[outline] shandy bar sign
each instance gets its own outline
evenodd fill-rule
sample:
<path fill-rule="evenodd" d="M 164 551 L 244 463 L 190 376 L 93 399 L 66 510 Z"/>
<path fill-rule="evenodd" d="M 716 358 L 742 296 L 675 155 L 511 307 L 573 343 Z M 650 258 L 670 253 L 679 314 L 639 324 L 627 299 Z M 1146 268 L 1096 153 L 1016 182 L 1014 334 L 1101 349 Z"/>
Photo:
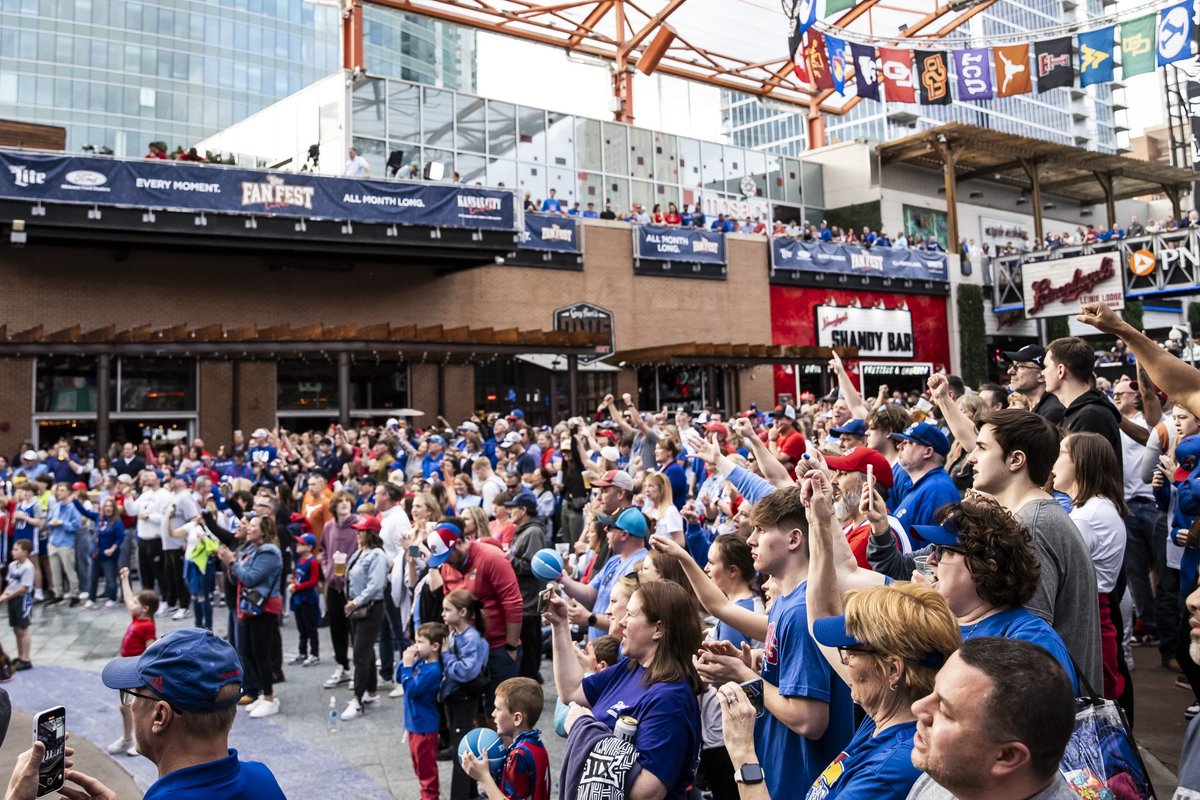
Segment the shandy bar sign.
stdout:
<path fill-rule="evenodd" d="M 830 306 L 818 305 L 815 316 L 818 344 L 827 347 L 858 347 L 859 357 L 912 358 L 914 354 L 913 334 L 911 312 L 905 310 Z"/>
<path fill-rule="evenodd" d="M 1123 310 L 1125 303 L 1124 290 L 1116 252 L 1022 264 L 1022 275 L 1026 319 L 1076 315 L 1083 304 L 1103 302 L 1115 310 Z"/>

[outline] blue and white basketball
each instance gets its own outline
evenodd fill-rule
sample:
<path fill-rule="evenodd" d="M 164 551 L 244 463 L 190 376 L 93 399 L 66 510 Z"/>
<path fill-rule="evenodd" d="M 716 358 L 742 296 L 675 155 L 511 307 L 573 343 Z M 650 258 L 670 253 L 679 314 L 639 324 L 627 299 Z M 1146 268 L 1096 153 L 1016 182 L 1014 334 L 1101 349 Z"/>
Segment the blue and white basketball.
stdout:
<path fill-rule="evenodd" d="M 458 748 L 458 757 L 461 763 L 463 755 L 468 751 L 478 758 L 488 760 L 489 770 L 494 774 L 498 773 L 503 765 L 506 749 L 498 734 L 490 728 L 482 727 L 473 729 L 466 734 L 461 741 Z"/>
<path fill-rule="evenodd" d="M 559 579 L 564 567 L 562 556 L 553 548 L 546 548 L 538 551 L 533 555 L 531 562 L 531 570 L 534 576 L 543 581 L 555 581 Z"/>

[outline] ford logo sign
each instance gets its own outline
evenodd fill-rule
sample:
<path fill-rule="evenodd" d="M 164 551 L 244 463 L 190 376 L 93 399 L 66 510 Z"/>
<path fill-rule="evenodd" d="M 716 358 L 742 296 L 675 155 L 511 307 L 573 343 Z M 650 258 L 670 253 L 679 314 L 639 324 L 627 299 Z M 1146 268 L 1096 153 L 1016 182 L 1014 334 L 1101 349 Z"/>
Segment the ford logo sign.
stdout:
<path fill-rule="evenodd" d="M 101 186 L 107 182 L 107 177 L 103 174 L 95 171 L 87 170 L 77 170 L 66 173 L 65 180 L 69 183 L 76 186 L 87 187 Z"/>

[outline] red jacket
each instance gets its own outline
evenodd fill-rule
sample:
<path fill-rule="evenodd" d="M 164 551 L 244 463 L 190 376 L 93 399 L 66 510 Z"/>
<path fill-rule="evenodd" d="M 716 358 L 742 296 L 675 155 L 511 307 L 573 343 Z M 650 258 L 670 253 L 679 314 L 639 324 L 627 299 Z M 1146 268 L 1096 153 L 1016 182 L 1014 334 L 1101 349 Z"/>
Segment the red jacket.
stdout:
<path fill-rule="evenodd" d="M 523 603 L 516 575 L 511 564 L 503 552 L 495 546 L 473 542 L 464 565 L 465 574 L 447 562 L 441 568 L 445 593 L 449 594 L 458 589 L 467 589 L 482 602 L 486 621 L 486 638 L 491 648 L 504 646 L 507 640 L 506 624 L 520 625 L 522 621 Z"/>

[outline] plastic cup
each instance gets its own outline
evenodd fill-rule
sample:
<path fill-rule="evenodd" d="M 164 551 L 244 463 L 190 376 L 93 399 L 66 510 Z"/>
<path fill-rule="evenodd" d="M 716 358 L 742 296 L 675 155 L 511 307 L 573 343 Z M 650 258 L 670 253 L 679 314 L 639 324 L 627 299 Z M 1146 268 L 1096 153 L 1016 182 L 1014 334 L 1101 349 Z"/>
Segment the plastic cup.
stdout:
<path fill-rule="evenodd" d="M 933 570 L 929 563 L 929 556 L 917 556 L 914 558 L 915 562 L 915 571 L 930 579 L 933 579 Z"/>
<path fill-rule="evenodd" d="M 337 552 L 333 554 L 334 570 L 334 575 L 338 577 L 344 577 L 346 572 L 346 566 L 348 558 L 346 554 L 342 552 Z"/>

